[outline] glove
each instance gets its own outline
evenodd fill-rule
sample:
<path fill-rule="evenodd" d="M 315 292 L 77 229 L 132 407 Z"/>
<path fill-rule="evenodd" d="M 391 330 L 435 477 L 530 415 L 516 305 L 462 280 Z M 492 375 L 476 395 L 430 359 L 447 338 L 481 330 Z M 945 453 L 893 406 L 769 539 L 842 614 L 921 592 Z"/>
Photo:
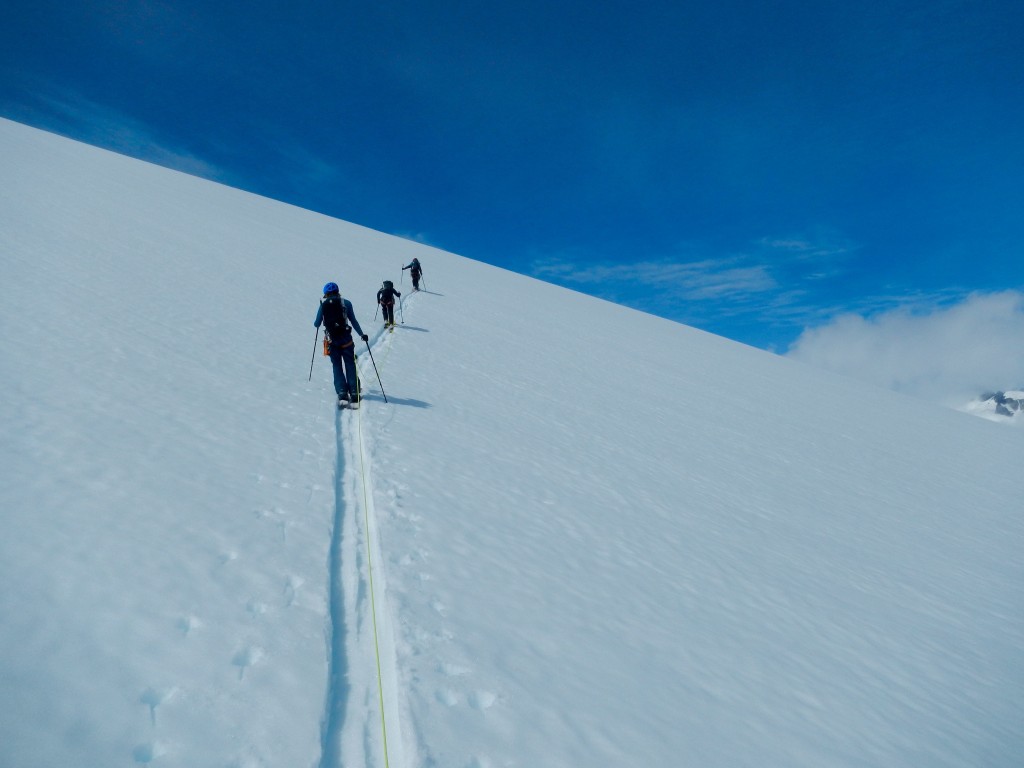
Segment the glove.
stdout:
<path fill-rule="evenodd" d="M 368 336 L 367 334 L 363 334 L 362 337 L 361 337 L 364 342 L 368 342 L 369 337 Z"/>

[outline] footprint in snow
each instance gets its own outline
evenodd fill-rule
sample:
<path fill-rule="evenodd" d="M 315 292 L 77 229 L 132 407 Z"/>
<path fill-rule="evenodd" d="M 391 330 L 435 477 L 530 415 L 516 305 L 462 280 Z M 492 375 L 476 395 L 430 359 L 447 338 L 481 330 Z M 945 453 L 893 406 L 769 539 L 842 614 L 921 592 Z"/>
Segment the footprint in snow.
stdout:
<path fill-rule="evenodd" d="M 196 617 L 191 615 L 182 617 L 179 619 L 176 626 L 181 631 L 184 636 L 188 636 L 193 630 L 202 626 L 202 622 Z"/>
<path fill-rule="evenodd" d="M 257 664 L 263 659 L 265 654 L 261 648 L 254 646 L 250 646 L 239 651 L 232 657 L 232 665 L 239 667 L 239 680 L 242 680 L 246 669 Z"/>
<path fill-rule="evenodd" d="M 132 753 L 134 759 L 136 763 L 147 765 L 167 752 L 166 746 L 159 742 L 151 742 L 153 743 L 143 744 L 136 746 Z"/>
<path fill-rule="evenodd" d="M 458 704 L 459 698 L 457 693 L 450 689 L 442 689 L 435 692 L 435 698 L 441 703 L 450 707 Z"/>
<path fill-rule="evenodd" d="M 476 691 L 468 697 L 469 704 L 475 709 L 482 711 L 488 709 L 494 705 L 497 699 L 495 694 L 485 691 Z"/>
<path fill-rule="evenodd" d="M 148 706 L 150 710 L 151 720 L 152 725 L 156 726 L 156 711 L 159 706 L 173 697 L 178 689 L 174 687 L 161 688 L 155 687 L 149 687 L 140 696 L 139 702 Z"/>
<path fill-rule="evenodd" d="M 238 553 L 234 551 L 228 551 L 223 553 L 219 556 L 218 561 L 221 567 L 224 567 L 238 558 Z"/>
<path fill-rule="evenodd" d="M 284 591 L 286 606 L 291 607 L 294 603 L 299 589 L 304 583 L 304 579 L 300 576 L 290 575 L 286 581 Z"/>
<path fill-rule="evenodd" d="M 443 674 L 450 677 L 456 677 L 463 676 L 469 673 L 470 670 L 466 667 L 451 663 L 442 663 L 438 665 L 437 670 Z"/>
<path fill-rule="evenodd" d="M 277 507 L 271 509 L 263 508 L 255 509 L 253 513 L 259 519 L 274 519 L 287 514 L 285 511 Z"/>

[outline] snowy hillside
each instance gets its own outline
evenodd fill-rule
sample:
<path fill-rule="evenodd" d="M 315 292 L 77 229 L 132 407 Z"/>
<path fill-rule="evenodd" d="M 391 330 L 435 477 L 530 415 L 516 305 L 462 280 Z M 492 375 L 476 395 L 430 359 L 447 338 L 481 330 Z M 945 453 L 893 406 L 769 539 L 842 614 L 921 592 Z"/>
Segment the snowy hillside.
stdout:
<path fill-rule="evenodd" d="M 0 544 L 0 766 L 360 767 L 465 768 L 595 766 L 1018 766 L 1024 750 L 1024 578 L 1022 522 L 1024 433 L 834 376 L 704 333 L 413 243 L 0 121 L 0 256 L 5 294 L 0 315 L 0 509 L 5 525 Z M 369 333 L 387 403 L 365 350 L 359 361 L 369 395 L 358 412 L 335 410 L 328 363 L 318 353 L 308 382 L 320 286 L 336 280 Z M 382 334 L 372 298 L 384 278 L 405 293 L 399 329 Z M 411 296 L 399 268 L 417 255 L 424 264 L 426 291 Z"/>

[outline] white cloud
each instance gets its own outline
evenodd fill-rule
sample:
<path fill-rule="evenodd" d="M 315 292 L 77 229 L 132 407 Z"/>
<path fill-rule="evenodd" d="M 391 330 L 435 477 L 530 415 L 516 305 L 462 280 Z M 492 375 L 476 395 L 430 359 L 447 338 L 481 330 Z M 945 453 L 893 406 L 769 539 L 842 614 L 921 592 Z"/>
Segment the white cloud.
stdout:
<path fill-rule="evenodd" d="M 1024 387 L 1024 356 L 1020 353 L 1024 340 L 1024 295 L 1016 290 L 989 294 L 973 293 L 951 306 L 906 306 L 872 315 L 842 314 L 823 326 L 806 329 L 788 351 L 787 356 L 905 393 L 950 405 L 961 405 L 986 390 L 1003 390 Z"/>

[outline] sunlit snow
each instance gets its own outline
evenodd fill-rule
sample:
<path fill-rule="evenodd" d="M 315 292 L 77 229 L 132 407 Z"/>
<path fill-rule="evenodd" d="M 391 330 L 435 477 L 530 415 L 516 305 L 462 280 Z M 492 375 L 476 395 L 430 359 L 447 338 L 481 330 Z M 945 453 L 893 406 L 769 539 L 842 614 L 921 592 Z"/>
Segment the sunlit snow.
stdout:
<path fill-rule="evenodd" d="M 0 120 L 0 243 L 4 296 L 0 318 L 0 585 L 0 765 L 280 768 L 390 765 L 403 768 L 738 766 L 1019 766 L 1024 752 L 1024 473 L 1024 432 L 848 380 L 705 333 L 413 243 Z M 367 396 L 359 411 L 336 411 L 328 362 L 316 347 L 314 318 L 322 284 L 337 281 L 372 340 L 359 359 Z M 404 292 L 397 330 L 386 334 L 372 302 L 384 278 Z M 414 295 L 400 268 L 417 255 L 424 265 L 425 290 Z"/>

